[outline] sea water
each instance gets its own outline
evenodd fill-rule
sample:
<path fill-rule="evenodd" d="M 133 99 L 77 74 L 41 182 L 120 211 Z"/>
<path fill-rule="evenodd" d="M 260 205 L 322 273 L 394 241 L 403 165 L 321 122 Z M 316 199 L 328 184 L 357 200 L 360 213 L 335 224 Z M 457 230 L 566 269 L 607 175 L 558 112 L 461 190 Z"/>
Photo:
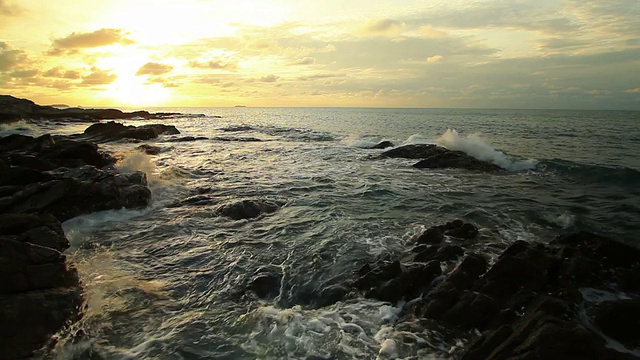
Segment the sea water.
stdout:
<path fill-rule="evenodd" d="M 99 145 L 117 156 L 121 171 L 140 169 L 147 173 L 154 200 L 147 209 L 133 211 L 119 210 L 92 214 L 67 221 L 63 226 L 72 244 L 69 258 L 77 264 L 86 294 L 85 318 L 60 335 L 61 341 L 52 356 L 63 359 L 339 359 L 446 358 L 469 339 L 447 336 L 446 329 L 435 331 L 395 323 L 403 303 L 385 303 L 356 296 L 320 309 L 309 304 L 319 289 L 348 281 L 362 264 L 384 254 L 396 254 L 407 248 L 412 236 L 433 225 L 459 218 L 478 224 L 486 240 L 475 249 L 492 259 L 514 240 L 548 241 L 558 234 L 582 230 L 601 233 L 639 247 L 640 231 L 640 112 L 585 111 L 313 108 L 172 108 L 159 111 L 206 114 L 151 121 L 133 120 L 126 124 L 157 122 L 175 125 L 182 133 L 143 142 L 163 149 L 158 156 L 145 155 L 135 150 L 139 143 L 118 142 Z M 383 150 L 366 149 L 385 139 L 397 144 L 435 143 L 499 165 L 506 171 L 489 173 L 454 169 L 414 169 L 412 160 L 377 158 Z M 275 213 L 252 220 L 233 220 L 216 215 L 215 206 L 244 199 L 265 199 L 284 204 Z M 241 296 L 253 275 L 261 268 L 276 269 L 283 277 L 279 296 L 272 301 Z M 0 129 L 4 132 L 68 134 L 81 131 L 86 124 L 39 123 Z M 213 200 L 209 205 L 173 207 L 174 203 L 203 192 Z M 183 136 L 203 136 L 209 140 L 171 142 Z"/>

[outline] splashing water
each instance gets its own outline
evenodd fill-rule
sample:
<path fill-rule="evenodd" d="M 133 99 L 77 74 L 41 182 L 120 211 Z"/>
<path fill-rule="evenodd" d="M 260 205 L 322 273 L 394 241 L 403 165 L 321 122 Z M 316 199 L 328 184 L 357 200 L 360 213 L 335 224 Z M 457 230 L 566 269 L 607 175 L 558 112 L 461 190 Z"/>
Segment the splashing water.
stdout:
<path fill-rule="evenodd" d="M 42 135 L 42 130 L 37 126 L 31 123 L 24 121 L 19 121 L 14 123 L 4 124 L 0 124 L 0 136 L 6 136 L 14 134 L 26 135 L 35 137 Z"/>
<path fill-rule="evenodd" d="M 505 169 L 513 171 L 517 171 L 534 169 L 538 162 L 536 159 L 520 160 L 512 160 L 507 155 L 500 151 L 496 150 L 481 138 L 479 134 L 472 134 L 465 137 L 460 135 L 456 130 L 449 129 L 435 141 L 436 143 L 451 150 L 456 150 L 464 152 L 480 160 L 491 162 Z"/>

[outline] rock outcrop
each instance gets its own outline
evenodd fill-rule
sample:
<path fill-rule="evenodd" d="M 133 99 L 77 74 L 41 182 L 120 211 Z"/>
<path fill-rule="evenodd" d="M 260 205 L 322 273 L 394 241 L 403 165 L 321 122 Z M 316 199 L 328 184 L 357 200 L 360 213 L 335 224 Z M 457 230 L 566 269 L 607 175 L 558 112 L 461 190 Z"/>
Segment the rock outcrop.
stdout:
<path fill-rule="evenodd" d="M 69 243 L 59 223 L 76 216 L 103 210 L 126 208 L 141 208 L 146 206 L 152 197 L 143 172 L 119 173 L 114 166 L 115 160 L 110 155 L 100 152 L 95 144 L 87 141 L 44 135 L 36 138 L 20 135 L 11 135 L 0 138 L 0 316 L 2 323 L 0 335 L 0 359 L 15 359 L 33 357 L 35 352 L 50 343 L 51 336 L 79 317 L 82 294 L 75 268 L 67 262 L 63 251 L 69 247 Z"/>
<path fill-rule="evenodd" d="M 5 214 L 0 214 L 0 292 L 0 316 L 2 323 L 0 330 L 0 359 L 14 359 L 32 357 L 35 351 L 47 345 L 52 335 L 61 329 L 65 324 L 78 318 L 82 301 L 80 285 L 75 268 L 67 262 L 63 251 L 69 247 L 69 242 L 65 237 L 59 222 L 55 217 L 49 214 Z"/>
<path fill-rule="evenodd" d="M 463 152 L 451 150 L 437 145 L 429 144 L 415 144 L 402 146 L 385 151 L 380 155 L 381 157 L 415 159 L 420 159 L 420 161 L 412 166 L 419 168 L 455 168 L 479 171 L 498 171 L 503 169 L 495 164 L 479 160 Z"/>
<path fill-rule="evenodd" d="M 84 134 L 88 136 L 93 140 L 103 141 L 108 140 L 132 139 L 141 140 L 147 140 L 156 138 L 162 134 L 174 135 L 181 133 L 173 125 L 153 124 L 138 126 L 128 126 L 112 121 L 104 123 L 97 123 L 92 125 L 85 129 Z"/>
<path fill-rule="evenodd" d="M 154 119 L 170 117 L 181 115 L 177 113 L 150 113 L 146 111 L 125 112 L 115 109 L 68 108 L 61 108 L 49 106 L 40 106 L 29 100 L 17 98 L 9 95 L 0 95 L 0 123 L 16 121 L 26 119 L 72 119 L 86 121 L 96 121 L 110 119 L 131 119 L 135 118 Z"/>
<path fill-rule="evenodd" d="M 451 329 L 454 338 L 467 338 L 470 343 L 454 356 L 465 360 L 552 359 L 636 359 L 637 354 L 619 352 L 609 348 L 603 334 L 631 349 L 638 349 L 640 337 L 635 329 L 640 325 L 640 250 L 600 236 L 584 232 L 561 236 L 548 243 L 513 242 L 491 265 L 488 258 L 473 251 L 483 239 L 475 225 L 458 220 L 432 227 L 414 238 L 415 243 L 412 249 L 397 257 L 385 256 L 361 267 L 343 295 L 356 292 L 363 296 L 394 303 L 406 301 L 397 324 L 415 324 L 417 319 L 424 326 Z M 584 289 L 622 293 L 631 298 L 598 303 L 583 294 Z M 332 302 L 343 299 L 337 296 Z"/>

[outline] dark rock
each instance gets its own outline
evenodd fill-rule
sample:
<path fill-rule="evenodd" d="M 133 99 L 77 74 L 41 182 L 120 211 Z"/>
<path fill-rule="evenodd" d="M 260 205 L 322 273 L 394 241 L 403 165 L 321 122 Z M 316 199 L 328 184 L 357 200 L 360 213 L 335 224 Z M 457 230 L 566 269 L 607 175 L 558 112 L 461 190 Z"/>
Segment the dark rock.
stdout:
<path fill-rule="evenodd" d="M 439 227 L 431 227 L 423 232 L 417 239 L 416 242 L 419 244 L 438 244 L 442 242 L 444 238 L 442 231 Z"/>
<path fill-rule="evenodd" d="M 340 301 L 349 293 L 349 289 L 347 287 L 340 285 L 332 285 L 322 289 L 319 294 L 317 298 L 312 301 L 312 305 L 318 308 L 328 306 L 336 303 Z"/>
<path fill-rule="evenodd" d="M 0 316 L 3 325 L 0 329 L 0 359 L 26 358 L 33 356 L 35 351 L 47 344 L 52 336 L 66 324 L 77 319 L 82 299 L 76 269 L 66 263 L 66 258 L 61 252 L 70 246 L 64 235 L 60 223 L 52 215 L 18 214 L 0 214 L 0 285 Z"/>
<path fill-rule="evenodd" d="M 177 113 L 159 113 L 153 114 L 146 111 L 123 112 L 116 109 L 65 108 L 61 109 L 53 106 L 43 106 L 37 105 L 32 101 L 25 99 L 16 98 L 9 95 L 0 95 L 0 122 L 9 122 L 24 119 L 73 119 L 93 121 L 105 119 L 122 119 L 143 118 L 147 119 L 171 117 L 171 116 L 182 115 Z M 191 114 L 188 116 L 205 116 L 201 114 Z"/>
<path fill-rule="evenodd" d="M 443 320 L 450 324 L 464 329 L 485 328 L 494 318 L 498 313 L 500 309 L 497 302 L 492 298 L 484 294 L 470 291 L 465 291 L 459 300 L 448 310 L 442 316 Z"/>
<path fill-rule="evenodd" d="M 487 171 L 494 171 L 503 170 L 497 165 L 491 163 L 479 160 L 463 152 L 450 150 L 443 147 L 431 144 L 416 144 L 412 145 L 407 145 L 399 147 L 386 151 L 381 154 L 382 157 L 417 159 L 423 159 L 413 166 L 417 168 L 458 168 L 470 170 Z"/>
<path fill-rule="evenodd" d="M 151 193 L 146 184 L 146 179 L 143 173 L 137 173 L 136 175 L 128 176 L 109 174 L 99 181 L 84 181 L 71 178 L 64 178 L 25 186 L 19 191 L 8 197 L 0 198 L 0 212 L 20 213 L 43 212 L 51 213 L 57 218 L 63 221 L 79 215 L 111 209 L 130 208 L 142 208 L 147 206 L 151 198 Z"/>
<path fill-rule="evenodd" d="M 230 126 L 223 128 L 219 129 L 220 131 L 229 132 L 236 132 L 249 131 L 253 130 L 253 127 L 246 125 L 237 125 L 235 126 Z"/>
<path fill-rule="evenodd" d="M 227 142 L 262 142 L 263 140 L 258 138 L 252 137 L 214 137 L 213 140 Z"/>
<path fill-rule="evenodd" d="M 276 203 L 264 200 L 243 200 L 236 202 L 222 205 L 217 208 L 217 212 L 222 216 L 228 217 L 234 220 L 247 219 L 251 219 L 256 218 L 264 214 L 274 213 L 279 207 Z"/>
<path fill-rule="evenodd" d="M 199 137 L 187 136 L 185 137 L 181 137 L 177 138 L 167 139 L 166 142 L 191 142 L 203 140 L 208 140 L 208 138 L 206 137 Z"/>
<path fill-rule="evenodd" d="M 432 245 L 427 247 L 424 251 L 420 252 L 413 256 L 413 261 L 418 262 L 427 262 L 432 260 L 447 261 L 455 260 L 456 259 L 464 254 L 464 250 L 460 246 L 454 245 L 446 245 L 444 246 Z"/>
<path fill-rule="evenodd" d="M 446 235 L 462 239 L 475 239 L 478 235 L 479 231 L 478 231 L 477 227 L 472 224 L 468 223 L 464 223 L 459 226 L 451 227 L 445 231 L 445 235 Z"/>
<path fill-rule="evenodd" d="M 383 149 L 396 146 L 391 142 L 389 141 L 382 141 L 370 147 L 370 149 Z"/>
<path fill-rule="evenodd" d="M 153 124 L 138 126 L 128 126 L 112 121 L 104 123 L 97 123 L 92 125 L 85 129 L 84 134 L 95 138 L 107 140 L 132 139 L 143 140 L 147 140 L 155 138 L 162 134 L 167 134 L 171 135 L 180 133 L 174 126 L 161 124 Z"/>
<path fill-rule="evenodd" d="M 595 313 L 595 325 L 606 335 L 620 342 L 629 348 L 640 348 L 640 335 L 637 330 L 640 329 L 640 299 L 627 299 L 629 300 L 608 301 L 598 304 Z"/>
<path fill-rule="evenodd" d="M 278 296 L 280 292 L 280 285 L 282 276 L 279 274 L 265 273 L 261 273 L 254 277 L 251 282 L 249 286 L 249 290 L 253 291 L 259 298 L 264 299 L 272 299 Z"/>
<path fill-rule="evenodd" d="M 151 155 L 158 155 L 162 150 L 163 149 L 159 147 L 146 144 L 139 145 L 141 146 L 136 147 L 136 149 L 146 154 Z"/>
<path fill-rule="evenodd" d="M 185 199 L 181 201 L 170 204 L 169 207 L 174 208 L 185 206 L 202 206 L 215 204 L 217 200 L 206 195 L 197 195 Z"/>

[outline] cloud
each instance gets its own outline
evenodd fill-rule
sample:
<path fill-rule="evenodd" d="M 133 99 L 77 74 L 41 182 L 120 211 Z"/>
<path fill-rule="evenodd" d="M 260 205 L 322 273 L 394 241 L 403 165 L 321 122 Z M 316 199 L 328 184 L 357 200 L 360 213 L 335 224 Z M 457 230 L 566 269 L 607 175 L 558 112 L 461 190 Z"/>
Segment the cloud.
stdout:
<path fill-rule="evenodd" d="M 406 24 L 402 21 L 387 18 L 373 21 L 368 24 L 365 28 L 365 33 L 372 34 L 393 34 L 397 33 L 403 29 Z"/>
<path fill-rule="evenodd" d="M 21 50 L 14 49 L 4 42 L 0 42 L 0 71 L 7 71 L 17 67 L 24 63 L 27 59 L 27 53 Z"/>
<path fill-rule="evenodd" d="M 430 64 L 436 63 L 440 63 L 443 59 L 444 57 L 441 55 L 437 55 L 429 57 L 426 59 L 427 63 L 432 63 Z"/>
<path fill-rule="evenodd" d="M 270 75 L 264 76 L 260 78 L 260 81 L 263 82 L 276 82 L 279 78 L 278 76 L 271 74 Z"/>
<path fill-rule="evenodd" d="M 39 72 L 37 69 L 31 69 L 27 70 L 20 70 L 14 71 L 10 73 L 10 76 L 14 78 L 32 78 L 36 76 Z"/>
<path fill-rule="evenodd" d="M 110 72 L 95 68 L 93 68 L 90 74 L 82 78 L 82 84 L 91 86 L 100 85 L 105 85 L 113 83 L 117 77 L 115 74 L 111 74 Z"/>
<path fill-rule="evenodd" d="M 128 38 L 128 34 L 121 29 L 104 28 L 93 32 L 84 33 L 74 32 L 64 38 L 54 39 L 51 47 L 47 54 L 50 55 L 59 55 L 66 52 L 71 53 L 77 52 L 78 49 L 93 48 L 116 44 L 127 45 L 133 44 L 135 42 Z"/>
<path fill-rule="evenodd" d="M 294 65 L 311 65 L 315 63 L 316 59 L 313 57 L 303 57 L 292 62 L 291 64 Z"/>
<path fill-rule="evenodd" d="M 0 16 L 12 17 L 13 16 L 18 16 L 24 13 L 24 9 L 15 4 L 5 0 L 0 0 Z"/>
<path fill-rule="evenodd" d="M 189 64 L 190 67 L 204 69 L 223 70 L 227 70 L 232 71 L 236 70 L 238 67 L 237 63 L 221 59 L 216 59 L 202 62 L 198 61 L 190 61 Z"/>
<path fill-rule="evenodd" d="M 63 69 L 59 67 L 55 67 L 48 70 L 42 74 L 45 77 L 55 78 L 68 79 L 77 79 L 81 78 L 81 74 L 77 71 L 73 70 L 63 70 Z"/>
<path fill-rule="evenodd" d="M 168 73 L 172 71 L 174 67 L 171 65 L 164 64 L 151 62 L 148 62 L 138 69 L 135 75 L 137 76 L 146 75 L 160 75 Z"/>

